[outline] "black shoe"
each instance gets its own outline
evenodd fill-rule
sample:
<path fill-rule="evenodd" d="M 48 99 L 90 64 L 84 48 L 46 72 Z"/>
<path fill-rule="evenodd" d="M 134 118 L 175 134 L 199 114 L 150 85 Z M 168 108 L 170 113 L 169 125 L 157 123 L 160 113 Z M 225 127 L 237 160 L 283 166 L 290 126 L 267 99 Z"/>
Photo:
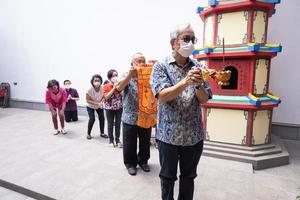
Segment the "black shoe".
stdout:
<path fill-rule="evenodd" d="M 136 167 L 130 167 L 128 168 L 127 169 L 128 173 L 133 176 L 136 175 L 137 171 Z"/>
<path fill-rule="evenodd" d="M 99 137 L 108 138 L 108 135 L 107 135 L 103 133 L 99 135 L 101 136 Z"/>
<path fill-rule="evenodd" d="M 88 134 L 87 137 L 88 140 L 92 139 L 91 135 Z"/>
<path fill-rule="evenodd" d="M 147 164 L 141 164 L 139 165 L 141 169 L 145 172 L 150 172 L 150 166 Z"/>

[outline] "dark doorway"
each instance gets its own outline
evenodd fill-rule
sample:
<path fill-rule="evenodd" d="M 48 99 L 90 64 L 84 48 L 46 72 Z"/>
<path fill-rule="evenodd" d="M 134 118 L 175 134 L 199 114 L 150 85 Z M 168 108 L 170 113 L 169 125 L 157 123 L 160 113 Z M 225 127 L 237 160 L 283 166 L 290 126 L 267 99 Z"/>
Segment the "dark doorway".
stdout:
<path fill-rule="evenodd" d="M 225 86 L 221 86 L 221 89 L 229 89 L 233 90 L 238 88 L 238 70 L 233 66 L 229 66 L 225 67 L 225 70 L 230 70 L 231 72 L 231 77 L 229 81 L 229 85 Z"/>

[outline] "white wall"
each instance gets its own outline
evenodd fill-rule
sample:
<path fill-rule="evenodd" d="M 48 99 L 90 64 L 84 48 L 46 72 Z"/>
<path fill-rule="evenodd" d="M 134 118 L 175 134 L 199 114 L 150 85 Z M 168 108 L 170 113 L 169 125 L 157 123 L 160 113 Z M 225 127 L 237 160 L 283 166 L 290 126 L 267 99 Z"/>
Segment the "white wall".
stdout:
<path fill-rule="evenodd" d="M 270 91 L 282 98 L 282 102 L 279 107 L 274 109 L 273 118 L 274 122 L 290 123 L 295 124 L 300 124 L 300 74 L 299 58 L 300 32 L 300 16 L 299 12 L 300 8 L 300 1 L 296 0 L 288 0 L 276 5 L 276 14 L 271 17 L 269 22 L 268 39 L 268 43 L 281 43 L 283 47 L 283 51 L 276 57 L 272 60 L 270 78 Z"/>
<path fill-rule="evenodd" d="M 81 97 L 80 104 L 84 105 L 84 91 L 90 87 L 89 82 L 91 76 L 97 72 L 105 78 L 108 70 L 114 67 L 121 74 L 129 69 L 131 55 L 136 52 L 143 52 L 148 59 L 159 59 L 167 55 L 171 52 L 169 44 L 169 32 L 175 25 L 186 22 L 191 22 L 200 41 L 198 46 L 202 46 L 202 22 L 200 18 L 195 12 L 197 6 L 207 2 L 206 0 L 129 0 L 125 1 L 73 0 L 0 0 L 0 82 L 7 82 L 11 83 L 12 98 L 33 101 L 44 101 L 44 95 L 46 84 L 49 79 L 55 78 L 61 82 L 65 79 L 71 79 L 74 87 L 78 89 Z M 271 18 L 269 26 L 269 42 L 281 42 L 283 46 L 283 52 L 272 60 L 271 77 L 271 91 L 282 98 L 283 102 L 280 107 L 275 109 L 273 120 L 279 122 L 300 124 L 299 105 L 300 93 L 298 88 L 300 84 L 297 74 L 300 74 L 300 69 L 297 64 L 297 44 L 299 45 L 300 28 L 296 26 L 300 20 L 297 12 L 300 8 L 300 1 L 290 0 L 277 5 L 277 13 Z M 18 82 L 15 87 L 12 82 Z"/>
<path fill-rule="evenodd" d="M 202 31 L 201 19 L 196 13 L 197 2 L 193 0 L 186 1 L 176 0 L 156 0 L 148 1 L 144 0 L 110 1 L 87 0 L 0 0 L 0 82 L 17 82 L 17 86 L 12 85 L 12 98 L 35 101 L 44 101 L 44 94 L 46 86 L 48 80 L 54 78 L 61 82 L 66 79 L 72 80 L 74 86 L 80 93 L 81 99 L 80 104 L 84 104 L 84 93 L 90 86 L 89 80 L 93 74 L 100 73 L 105 80 L 107 71 L 112 68 L 116 69 L 121 74 L 129 69 L 131 56 L 136 52 L 143 52 L 147 59 L 159 59 L 170 54 L 169 31 L 179 23 L 191 22 L 199 36 Z"/>

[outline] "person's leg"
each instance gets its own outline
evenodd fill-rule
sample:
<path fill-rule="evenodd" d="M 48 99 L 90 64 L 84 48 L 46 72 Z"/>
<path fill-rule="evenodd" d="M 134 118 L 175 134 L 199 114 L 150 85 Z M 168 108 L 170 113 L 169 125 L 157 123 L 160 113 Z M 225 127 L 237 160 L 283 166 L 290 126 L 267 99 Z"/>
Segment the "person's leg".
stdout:
<path fill-rule="evenodd" d="M 91 132 L 93 125 L 95 121 L 95 116 L 94 109 L 93 109 L 89 107 L 87 107 L 87 110 L 89 118 L 88 124 L 87 137 L 89 139 L 91 139 Z"/>
<path fill-rule="evenodd" d="M 78 111 L 76 110 L 72 111 L 71 112 L 71 117 L 72 121 L 75 121 L 73 122 L 78 121 Z"/>
<path fill-rule="evenodd" d="M 72 111 L 64 111 L 65 115 L 65 121 L 67 122 L 71 122 L 71 117 L 72 119 L 71 114 L 72 116 L 71 112 Z"/>
<path fill-rule="evenodd" d="M 132 167 L 136 167 L 137 165 L 138 160 L 137 159 L 137 126 L 133 125 L 130 125 L 123 122 L 123 157 L 124 163 L 127 168 Z"/>
<path fill-rule="evenodd" d="M 64 120 L 65 116 L 64 118 L 64 112 L 60 112 L 63 110 L 60 108 L 59 107 L 58 112 L 60 121 L 61 129 L 63 130 L 65 126 L 64 127 L 64 123 L 65 119 Z"/>
<path fill-rule="evenodd" d="M 54 107 L 54 111 L 50 111 L 51 113 L 52 120 L 53 124 L 55 130 L 58 130 L 57 113 L 57 111 Z"/>
<path fill-rule="evenodd" d="M 153 128 L 144 128 L 138 127 L 139 146 L 138 161 L 140 165 L 147 164 L 150 157 L 150 148 L 151 130 Z"/>
<path fill-rule="evenodd" d="M 150 172 L 150 166 L 148 165 L 148 161 L 150 157 L 150 148 L 151 132 L 152 128 L 143 128 L 139 127 L 138 129 L 139 145 L 138 161 L 139 165 L 143 171 L 148 172 Z"/>
<path fill-rule="evenodd" d="M 116 110 L 115 121 L 115 139 L 117 144 L 120 143 L 120 128 L 121 124 L 122 110 L 124 109 L 120 108 L 122 109 Z M 119 147 L 121 147 L 120 145 Z"/>
<path fill-rule="evenodd" d="M 161 169 L 159 175 L 161 182 L 161 192 L 162 200 L 174 200 L 174 184 L 177 179 L 177 175 L 178 157 L 178 147 L 173 145 L 168 144 L 160 141 L 157 141 L 159 153 L 159 159 L 161 167 Z"/>
<path fill-rule="evenodd" d="M 114 118 L 114 110 L 104 110 L 106 111 L 106 115 L 108 126 L 108 130 L 109 142 L 110 144 L 112 143 L 113 145 L 114 138 L 113 134 Z"/>
<path fill-rule="evenodd" d="M 98 115 L 100 130 L 100 136 L 105 138 L 109 138 L 108 137 L 105 133 L 104 135 L 105 121 L 104 113 L 103 109 L 100 108 L 96 110 L 96 111 Z"/>
<path fill-rule="evenodd" d="M 179 193 L 178 200 L 184 199 L 185 200 L 191 200 L 193 199 L 194 187 L 194 179 L 196 178 L 197 174 L 197 166 L 199 162 L 203 149 L 203 141 L 200 142 L 193 146 L 186 146 L 181 148 L 180 153 L 179 163 L 180 167 L 180 174 L 179 189 Z"/>

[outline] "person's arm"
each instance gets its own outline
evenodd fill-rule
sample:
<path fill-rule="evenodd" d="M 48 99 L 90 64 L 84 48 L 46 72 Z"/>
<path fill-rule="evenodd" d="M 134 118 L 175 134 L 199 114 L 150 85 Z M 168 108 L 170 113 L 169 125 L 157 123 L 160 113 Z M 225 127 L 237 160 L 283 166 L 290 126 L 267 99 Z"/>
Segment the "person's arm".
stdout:
<path fill-rule="evenodd" d="M 61 113 L 59 114 L 63 114 L 66 107 L 66 103 L 65 100 L 62 104 L 62 109 L 60 111 Z"/>
<path fill-rule="evenodd" d="M 50 103 L 48 104 L 47 104 L 49 109 L 51 113 L 55 113 L 55 110 L 52 104 Z"/>
<path fill-rule="evenodd" d="M 135 67 L 131 67 L 130 71 L 127 74 L 127 75 L 116 84 L 116 89 L 120 92 L 124 90 L 127 85 L 128 85 L 130 81 L 133 76 L 136 76 L 137 72 L 136 68 Z"/>
<path fill-rule="evenodd" d="M 89 94 L 86 93 L 86 102 L 93 105 L 101 107 L 100 106 L 101 102 L 94 101 L 89 95 Z"/>
<path fill-rule="evenodd" d="M 63 114 L 66 107 L 66 103 L 68 100 L 67 94 L 66 90 L 63 89 L 59 91 L 62 92 L 62 109 L 60 110 L 60 114 Z"/>
<path fill-rule="evenodd" d="M 80 100 L 79 99 L 79 97 L 72 97 L 71 95 L 70 99 L 76 101 Z"/>
<path fill-rule="evenodd" d="M 158 94 L 158 99 L 161 103 L 165 103 L 174 99 L 182 93 L 189 84 L 187 83 L 185 79 L 183 79 L 183 80 L 179 82 L 175 85 L 167 88 L 162 89 Z"/>
<path fill-rule="evenodd" d="M 186 77 L 173 86 L 167 87 L 163 87 L 159 92 L 157 96 L 158 100 L 162 103 L 165 103 L 169 101 L 173 100 L 179 96 L 186 88 L 187 87 L 195 83 L 200 83 L 202 80 L 201 73 L 200 75 L 198 69 L 192 68 L 188 73 Z M 163 73 L 159 73 L 160 75 Z"/>
<path fill-rule="evenodd" d="M 198 86 L 200 87 L 196 87 L 196 95 L 200 103 L 202 104 L 208 101 L 209 97 L 209 93 L 208 92 L 203 86 Z"/>
<path fill-rule="evenodd" d="M 77 90 L 76 89 L 72 89 L 74 90 L 74 96 L 70 95 L 69 95 L 68 99 L 75 100 L 73 101 L 78 101 L 79 100 L 79 96 Z"/>
<path fill-rule="evenodd" d="M 196 83 L 197 84 L 195 88 L 195 92 L 198 99 L 201 104 L 207 102 L 210 96 L 210 88 L 208 84 L 208 83 L 203 80 L 202 71 L 199 67 L 192 67 L 192 71 L 193 69 L 195 73 L 193 75 L 194 79 L 194 83 Z"/>
<path fill-rule="evenodd" d="M 109 91 L 106 90 L 108 89 L 104 89 L 104 99 L 108 100 L 109 99 L 110 99 L 112 95 L 115 91 L 116 87 L 115 84 L 114 84 L 112 89 Z"/>
<path fill-rule="evenodd" d="M 48 106 L 49 109 L 53 114 L 55 111 L 53 107 L 51 98 L 50 91 L 46 91 L 45 100 L 45 101 Z"/>

